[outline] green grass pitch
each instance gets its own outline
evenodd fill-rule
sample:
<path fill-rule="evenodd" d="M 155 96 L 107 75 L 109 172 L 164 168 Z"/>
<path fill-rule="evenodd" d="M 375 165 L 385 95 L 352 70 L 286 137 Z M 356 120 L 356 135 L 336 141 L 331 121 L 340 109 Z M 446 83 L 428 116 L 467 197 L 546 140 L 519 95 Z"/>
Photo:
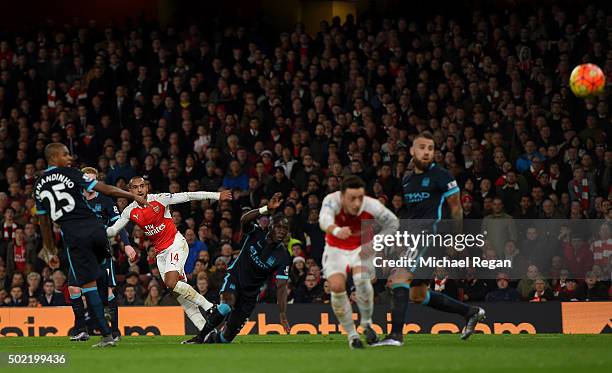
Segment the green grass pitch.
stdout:
<path fill-rule="evenodd" d="M 0 338 L 0 353 L 46 353 L 59 352 L 67 354 L 69 362 L 67 367 L 55 368 L 43 367 L 24 369 L 0 363 L 0 370 L 7 373 L 27 370 L 88 373 L 101 372 L 127 372 L 134 373 L 165 372 L 169 373 L 196 372 L 216 373 L 223 372 L 412 372 L 574 372 L 610 372 L 612 368 L 612 335 L 475 335 L 467 342 L 461 341 L 457 335 L 413 335 L 407 335 L 404 347 L 384 347 L 349 350 L 346 337 L 341 335 L 319 336 L 302 335 L 294 336 L 269 335 L 265 336 L 239 336 L 231 345 L 182 345 L 178 343 L 186 337 L 126 337 L 114 348 L 92 349 L 91 345 L 98 340 L 98 336 L 87 342 L 71 342 L 65 337 L 50 337 Z"/>

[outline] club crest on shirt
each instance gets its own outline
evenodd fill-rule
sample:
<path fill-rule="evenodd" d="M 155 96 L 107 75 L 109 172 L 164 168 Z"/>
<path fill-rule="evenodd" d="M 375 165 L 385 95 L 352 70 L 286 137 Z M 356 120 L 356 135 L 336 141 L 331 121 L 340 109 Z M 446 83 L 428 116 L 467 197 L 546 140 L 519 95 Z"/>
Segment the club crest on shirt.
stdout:
<path fill-rule="evenodd" d="M 430 179 L 428 177 L 424 177 L 426 178 L 423 178 L 421 185 L 423 187 L 429 187 L 430 183 Z"/>
<path fill-rule="evenodd" d="M 267 259 L 267 265 L 271 267 L 272 266 L 274 265 L 275 261 L 275 257 L 272 256 Z"/>
<path fill-rule="evenodd" d="M 159 207 L 156 205 L 152 205 L 152 208 L 155 213 L 158 213 L 159 211 Z"/>

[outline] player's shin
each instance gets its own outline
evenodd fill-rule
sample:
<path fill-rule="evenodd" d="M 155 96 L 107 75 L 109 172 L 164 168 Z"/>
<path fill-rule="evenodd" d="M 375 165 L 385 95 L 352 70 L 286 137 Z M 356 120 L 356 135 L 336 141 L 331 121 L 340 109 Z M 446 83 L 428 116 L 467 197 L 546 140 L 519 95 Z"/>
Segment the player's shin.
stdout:
<path fill-rule="evenodd" d="M 360 315 L 360 325 L 364 328 L 372 324 L 373 304 L 374 292 L 369 273 L 367 272 L 360 272 L 353 275 L 353 279 L 356 290 L 356 302 L 358 306 Z"/>
<path fill-rule="evenodd" d="M 391 334 L 402 336 L 406 317 L 409 300 L 409 289 L 407 284 L 401 283 L 393 285 L 391 290 L 392 296 L 391 306 L 392 326 Z"/>
<path fill-rule="evenodd" d="M 175 286 L 173 290 L 176 294 L 184 296 L 183 297 L 187 300 L 192 302 L 206 310 L 210 309 L 214 305 L 205 298 L 205 297 L 200 294 L 192 287 L 188 284 L 182 281 L 178 281 Z"/>
<path fill-rule="evenodd" d="M 80 293 L 80 289 L 78 293 L 70 294 L 70 301 L 73 312 L 75 319 L 74 331 L 74 335 L 78 334 L 78 333 L 86 331 L 85 310 L 81 292 Z"/>
<path fill-rule="evenodd" d="M 478 310 L 477 308 L 458 301 L 444 294 L 437 292 L 429 290 L 427 294 L 425 299 L 422 304 L 426 305 L 432 308 L 445 312 L 458 314 L 464 316 L 462 317 L 467 317 L 474 312 Z"/>
<path fill-rule="evenodd" d="M 198 305 L 186 299 L 183 295 L 177 296 L 177 301 L 180 303 L 189 319 L 191 320 L 198 331 L 202 330 L 206 323 L 206 321 L 203 316 L 199 309 Z"/>
<path fill-rule="evenodd" d="M 118 321 L 118 307 L 117 300 L 114 294 L 112 294 L 112 293 L 108 295 L 108 300 L 109 310 L 111 317 L 111 327 L 113 334 L 114 335 L 118 335 L 120 334 Z"/>
<path fill-rule="evenodd" d="M 243 327 L 249 315 L 240 314 L 239 312 L 235 312 L 230 314 L 228 318 L 224 328 L 218 333 L 219 337 L 219 342 L 224 343 L 231 343 L 238 334 Z"/>
<path fill-rule="evenodd" d="M 345 330 L 347 332 L 349 340 L 358 337 L 354 322 L 352 318 L 352 308 L 348 297 L 346 291 L 337 293 L 333 291 L 331 294 L 331 305 L 334 312 L 338 320 Z"/>
<path fill-rule="evenodd" d="M 111 331 L 108 325 L 104 316 L 104 308 L 102 300 L 98 292 L 98 289 L 94 286 L 95 287 L 84 288 L 82 290 L 86 298 L 87 304 L 89 309 L 93 315 L 101 331 L 103 336 L 107 336 L 111 334 Z"/>

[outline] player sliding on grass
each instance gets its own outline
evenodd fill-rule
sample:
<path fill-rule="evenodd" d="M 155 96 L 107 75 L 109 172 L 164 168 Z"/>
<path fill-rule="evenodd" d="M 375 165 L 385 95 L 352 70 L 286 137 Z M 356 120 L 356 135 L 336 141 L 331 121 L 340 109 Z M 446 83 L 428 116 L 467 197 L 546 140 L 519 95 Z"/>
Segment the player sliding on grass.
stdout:
<path fill-rule="evenodd" d="M 437 231 L 437 225 L 444 216 L 445 201 L 449 208 L 456 232 L 460 232 L 463 219 L 463 214 L 459 196 L 459 189 L 456 182 L 450 173 L 433 162 L 435 143 L 431 134 L 425 132 L 416 136 L 410 149 L 414 166 L 414 173 L 403 180 L 403 188 L 405 201 L 407 208 L 403 219 L 414 219 L 410 222 L 409 229 L 415 234 L 419 234 L 423 231 L 431 233 Z M 429 290 L 429 280 L 431 276 L 431 270 L 423 267 L 407 269 L 397 267 L 390 277 L 392 284 L 392 299 L 391 304 L 392 332 L 376 345 L 399 346 L 403 345 L 403 329 L 409 301 L 422 304 L 441 311 L 458 314 L 466 319 L 466 325 L 463 330 L 461 338 L 466 340 L 473 333 L 478 322 L 485 318 L 485 311 L 481 308 L 468 305 L 451 298 L 439 292 Z M 426 255 L 435 256 L 432 252 L 440 248 L 426 247 L 420 247 L 408 255 L 414 255 L 417 259 Z"/>
<path fill-rule="evenodd" d="M 127 206 L 122 212 L 120 217 L 112 226 L 107 228 L 107 235 L 110 237 L 115 236 L 130 220 L 140 227 L 150 239 L 155 248 L 157 265 L 166 286 L 178 295 L 177 299 L 184 309 L 187 315 L 199 330 L 203 328 L 206 322 L 198 307 L 199 306 L 207 310 L 214 305 L 210 302 L 184 281 L 185 277 L 184 266 L 189 253 L 188 243 L 180 232 L 178 232 L 171 216 L 169 206 L 189 201 L 209 199 L 216 200 L 231 200 L 231 191 L 213 192 L 199 192 L 148 194 L 148 189 L 144 179 L 140 177 L 133 177 L 128 184 L 130 192 L 135 196 L 145 198 L 148 203 L 147 207 L 135 202 Z M 134 260 L 135 252 L 127 252 L 130 260 Z"/>
<path fill-rule="evenodd" d="M 329 282 L 331 291 L 331 306 L 336 316 L 348 334 L 349 346 L 353 348 L 364 348 L 363 344 L 360 339 L 352 318 L 352 309 L 346 290 L 347 272 L 352 270 L 352 277 L 356 289 L 357 303 L 360 314 L 360 324 L 363 328 L 367 343 L 371 345 L 378 342 L 378 338 L 371 326 L 372 320 L 374 291 L 371 282 L 373 267 L 372 261 L 373 257 L 371 249 L 367 248 L 371 242 L 373 232 L 362 231 L 363 225 L 366 221 L 374 219 L 382 229 L 381 234 L 388 234 L 396 232 L 399 226 L 398 218 L 379 201 L 365 195 L 365 184 L 358 176 L 347 176 L 342 183 L 341 190 L 328 195 L 324 198 L 319 218 L 319 223 L 322 230 L 326 232 L 325 238 L 326 242 L 322 260 L 323 272 Z"/>
<path fill-rule="evenodd" d="M 261 287 L 271 275 L 276 275 L 277 297 L 280 313 L 280 322 L 288 333 L 289 325 L 286 317 L 287 287 L 290 258 L 284 242 L 288 235 L 289 229 L 288 219 L 280 213 L 273 215 L 268 229 L 264 230 L 258 225 L 252 222 L 260 215 L 265 214 L 278 208 L 282 202 L 282 194 L 277 193 L 270 200 L 267 206 L 252 210 L 243 215 L 240 220 L 243 234 L 242 247 L 239 255 L 229 267 L 220 292 L 221 303 L 209 311 L 205 328 L 201 330 L 199 334 L 184 343 L 188 344 L 211 343 L 228 343 L 232 341 L 242 328 L 257 303 L 257 298 Z M 223 329 L 215 330 L 225 320 L 227 320 Z"/>

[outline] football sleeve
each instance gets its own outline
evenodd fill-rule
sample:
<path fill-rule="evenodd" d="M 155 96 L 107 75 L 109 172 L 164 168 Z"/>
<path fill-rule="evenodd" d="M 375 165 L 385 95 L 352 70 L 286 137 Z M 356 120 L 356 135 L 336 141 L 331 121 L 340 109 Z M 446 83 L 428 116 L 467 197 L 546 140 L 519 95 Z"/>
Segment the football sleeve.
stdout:
<path fill-rule="evenodd" d="M 108 237 L 112 237 L 116 235 L 129 223 L 130 219 L 130 215 L 133 208 L 132 203 L 124 209 L 119 218 L 115 220 L 114 224 L 106 229 L 107 235 Z"/>
<path fill-rule="evenodd" d="M 46 206 L 44 205 L 43 200 L 39 199 L 40 198 L 37 193 L 35 200 L 36 212 L 37 215 L 42 215 L 47 214 L 48 211 Z"/>
<path fill-rule="evenodd" d="M 164 193 L 157 195 L 155 199 L 159 202 L 166 206 L 174 204 L 178 204 L 190 201 L 197 200 L 203 200 L 208 199 L 215 200 L 219 200 L 220 192 L 201 192 L 193 192 L 173 193 Z"/>
<path fill-rule="evenodd" d="M 76 185 L 78 185 L 83 189 L 89 192 L 91 192 L 95 186 L 98 182 L 98 181 L 90 178 L 79 170 L 71 168 L 66 168 L 65 171 L 66 173 Z"/>
<path fill-rule="evenodd" d="M 363 203 L 366 203 L 367 210 L 372 214 L 378 224 L 381 228 L 379 234 L 388 235 L 392 235 L 398 230 L 399 226 L 399 220 L 396 215 L 385 206 L 381 202 L 376 199 L 366 196 Z"/>
<path fill-rule="evenodd" d="M 324 198 L 319 216 L 319 225 L 321 229 L 325 232 L 329 226 L 335 223 L 335 216 L 339 210 L 340 206 L 340 203 L 335 193 L 328 195 Z"/>
<path fill-rule="evenodd" d="M 449 196 L 459 192 L 460 190 L 456 181 L 450 173 L 444 169 L 440 174 L 440 176 L 438 180 L 438 184 L 442 191 L 444 197 L 449 197 Z"/>

